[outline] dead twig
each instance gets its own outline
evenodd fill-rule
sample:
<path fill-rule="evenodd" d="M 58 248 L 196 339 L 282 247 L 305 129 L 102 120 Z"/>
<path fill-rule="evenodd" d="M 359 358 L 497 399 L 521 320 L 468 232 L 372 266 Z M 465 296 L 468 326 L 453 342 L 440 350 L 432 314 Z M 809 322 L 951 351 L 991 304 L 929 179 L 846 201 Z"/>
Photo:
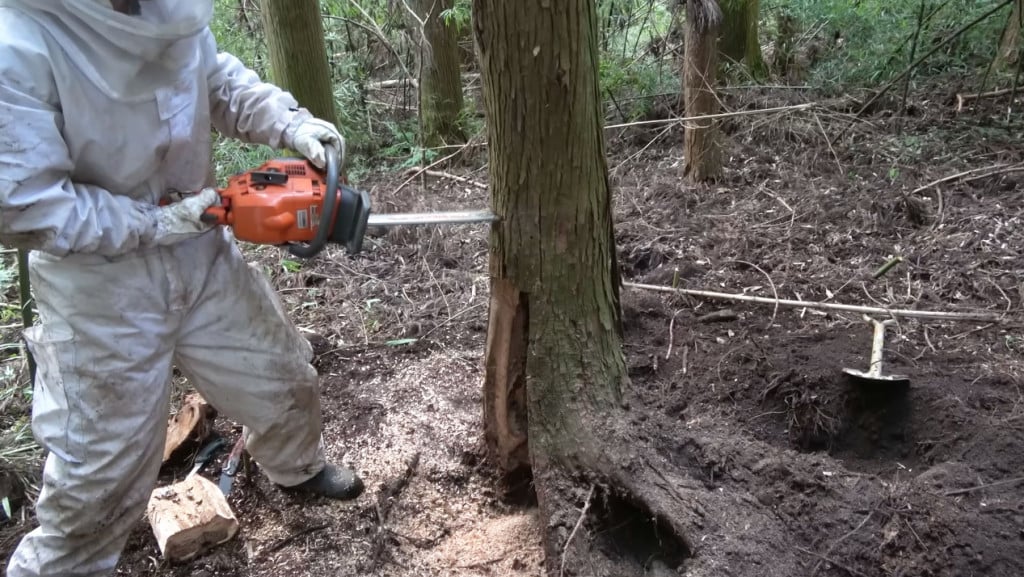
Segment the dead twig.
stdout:
<path fill-rule="evenodd" d="M 843 570 L 852 575 L 859 577 L 868 577 L 863 573 L 861 572 L 839 563 L 833 559 L 821 554 L 799 547 L 795 547 L 796 550 L 819 559 L 822 561 L 826 562 L 835 567 Z"/>
<path fill-rule="evenodd" d="M 445 178 L 468 184 L 482 189 L 486 189 L 487 185 L 483 183 L 464 177 L 444 172 L 425 169 L 411 168 L 406 171 L 406 173 L 415 173 L 414 177 L 422 174 L 439 178 Z"/>
<path fill-rule="evenodd" d="M 328 524 L 321 524 L 319 525 L 311 526 L 303 529 L 289 536 L 282 539 L 273 545 L 264 550 L 259 552 L 253 557 L 252 561 L 258 561 L 286 547 L 300 538 L 311 533 L 326 529 L 331 526 Z"/>
<path fill-rule="evenodd" d="M 965 494 L 976 491 L 994 487 L 1019 483 L 1024 481 L 1024 477 L 1018 477 L 1016 478 L 1008 479 L 991 483 L 979 485 L 967 488 L 948 491 L 944 493 L 944 496 L 955 496 Z"/>
<path fill-rule="evenodd" d="M 373 549 L 370 558 L 370 566 L 367 572 L 372 573 L 378 568 L 382 557 L 389 532 L 386 523 L 391 510 L 401 493 L 408 485 L 417 470 L 421 454 L 417 452 L 410 459 L 403 474 L 399 477 L 383 485 L 377 497 L 377 501 L 374 505 L 378 523 Z"/>
<path fill-rule="evenodd" d="M 988 171 L 992 171 L 991 173 L 983 174 L 977 178 L 981 178 L 1018 170 L 1024 169 L 1024 164 L 1006 165 L 1008 164 L 997 164 L 995 165 L 973 169 L 946 176 L 919 187 L 910 192 L 908 196 L 913 196 L 938 185 L 957 180 L 966 176 L 969 176 Z"/>
<path fill-rule="evenodd" d="M 765 276 L 769 283 L 772 290 L 773 296 L 776 302 L 773 311 L 772 316 L 765 329 L 770 329 L 776 318 L 779 306 L 779 299 L 776 287 L 771 276 L 760 267 L 755 264 L 746 261 L 736 260 L 734 262 L 749 266 L 755 269 Z"/>
<path fill-rule="evenodd" d="M 819 562 L 816 564 L 811 573 L 811 577 L 814 577 L 818 572 L 822 563 L 827 561 L 824 560 L 830 556 L 833 550 L 843 541 L 856 533 L 866 525 L 866 524 L 871 518 L 875 510 L 871 510 L 863 520 L 853 529 L 836 540 L 826 551 Z"/>
<path fill-rule="evenodd" d="M 564 576 L 565 570 L 566 556 L 568 548 L 576 534 L 582 525 L 585 519 L 591 505 L 593 495 L 596 485 L 591 485 L 585 500 L 584 506 L 576 523 L 569 535 L 563 548 L 561 558 L 559 576 Z"/>
<path fill-rule="evenodd" d="M 674 339 L 674 322 L 676 317 L 680 312 L 678 309 L 671 318 L 669 328 L 669 339 L 668 346 L 665 358 L 667 361 L 671 356 L 673 347 Z"/>

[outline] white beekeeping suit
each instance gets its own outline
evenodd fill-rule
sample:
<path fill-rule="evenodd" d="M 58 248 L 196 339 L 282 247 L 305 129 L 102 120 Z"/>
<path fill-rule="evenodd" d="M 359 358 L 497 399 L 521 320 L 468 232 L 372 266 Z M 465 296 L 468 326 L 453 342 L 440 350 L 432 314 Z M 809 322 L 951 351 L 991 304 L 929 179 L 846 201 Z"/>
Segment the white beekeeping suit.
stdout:
<path fill-rule="evenodd" d="M 326 141 L 343 149 L 343 139 L 331 124 L 314 118 L 288 93 L 261 80 L 232 55 L 219 52 L 208 27 L 213 0 L 142 0 L 139 15 L 115 13 L 108 0 L 0 0 L 0 244 L 30 249 L 31 278 L 41 322 L 24 334 L 38 365 L 33 402 L 33 432 L 49 451 L 37 508 L 38 528 L 25 537 L 9 561 L 8 577 L 111 575 L 132 527 L 140 521 L 160 467 L 167 419 L 172 364 L 177 366 L 216 408 L 245 427 L 247 448 L 272 482 L 336 498 L 358 496 L 363 484 L 353 472 L 324 463 L 318 385 L 310 345 L 291 324 L 262 272 L 246 264 L 227 229 L 200 224 L 198 217 L 215 199 L 211 166 L 211 123 L 221 133 L 244 141 L 294 149 L 322 166 Z M 170 191 L 198 192 L 187 200 L 164 207 L 157 204 Z"/>

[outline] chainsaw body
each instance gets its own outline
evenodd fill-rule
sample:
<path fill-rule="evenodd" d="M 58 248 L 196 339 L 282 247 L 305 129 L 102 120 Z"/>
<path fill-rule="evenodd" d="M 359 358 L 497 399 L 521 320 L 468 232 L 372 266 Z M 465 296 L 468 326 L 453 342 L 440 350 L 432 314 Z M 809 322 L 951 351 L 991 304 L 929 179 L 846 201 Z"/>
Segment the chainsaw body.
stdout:
<path fill-rule="evenodd" d="M 238 240 L 259 244 L 287 245 L 294 256 L 309 257 L 318 253 L 330 242 L 344 245 L 349 252 L 354 254 L 360 251 L 370 211 L 370 200 L 367 193 L 354 190 L 340 182 L 337 152 L 328 146 L 326 175 L 305 159 L 293 158 L 272 159 L 255 169 L 235 175 L 229 179 L 227 186 L 219 190 L 222 204 L 207 209 L 204 220 L 230 226 Z"/>

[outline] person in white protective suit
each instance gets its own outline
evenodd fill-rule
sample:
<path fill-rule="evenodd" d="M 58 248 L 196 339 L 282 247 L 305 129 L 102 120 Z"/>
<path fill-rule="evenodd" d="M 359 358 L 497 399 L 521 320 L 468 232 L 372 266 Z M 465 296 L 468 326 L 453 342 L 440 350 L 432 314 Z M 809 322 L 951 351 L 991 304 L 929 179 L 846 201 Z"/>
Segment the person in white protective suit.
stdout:
<path fill-rule="evenodd" d="M 38 527 L 23 538 L 7 565 L 8 577 L 112 575 L 131 529 L 141 520 L 161 466 L 173 365 L 178 367 L 213 406 L 244 426 L 245 446 L 271 482 L 284 489 L 346 500 L 360 495 L 364 485 L 353 470 L 326 463 L 321 438 L 321 411 L 310 343 L 293 327 L 264 274 L 244 261 L 228 228 L 203 224 L 198 217 L 217 200 L 211 163 L 211 125 L 227 137 L 296 151 L 323 168 L 325 142 L 344 152 L 344 140 L 334 126 L 309 114 L 289 93 L 262 81 L 233 55 L 219 51 L 209 28 L 213 0 L 0 0 L 0 244 L 30 250 L 30 271 L 40 322 L 23 334 L 38 366 L 33 399 L 32 432 L 48 451 L 37 509 Z M 187 192 L 184 199 L 161 207 L 161 200 L 174 192 Z"/>

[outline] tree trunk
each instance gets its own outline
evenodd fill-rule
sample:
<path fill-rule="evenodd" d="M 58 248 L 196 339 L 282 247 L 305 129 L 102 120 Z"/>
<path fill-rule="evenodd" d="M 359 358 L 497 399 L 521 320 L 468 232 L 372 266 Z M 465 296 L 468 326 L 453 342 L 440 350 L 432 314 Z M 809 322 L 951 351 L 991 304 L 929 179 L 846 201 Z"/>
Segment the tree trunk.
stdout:
<path fill-rule="evenodd" d="M 486 384 L 488 441 L 506 472 L 525 465 L 526 413 L 529 414 L 530 457 L 558 460 L 568 453 L 587 451 L 589 431 L 581 416 L 594 411 L 605 413 L 618 405 L 626 378 L 619 330 L 618 282 L 596 70 L 598 57 L 595 13 L 592 0 L 571 0 L 553 3 L 543 0 L 504 2 L 474 0 L 474 18 L 481 63 L 489 133 L 492 203 L 503 220 L 494 231 L 491 246 L 492 295 Z"/>
<path fill-rule="evenodd" d="M 517 1 L 473 0 L 475 39 L 480 58 L 488 130 L 492 204 L 502 220 L 492 231 L 490 259 L 491 295 L 484 389 L 485 437 L 493 461 L 507 474 L 530 472 L 546 531 L 544 538 L 548 575 L 560 575 L 563 561 L 578 563 L 591 554 L 585 536 L 567 542 L 588 494 L 594 503 L 605 503 L 619 494 L 636 497 L 644 518 L 662 518 L 663 501 L 646 493 L 651 485 L 638 482 L 620 456 L 631 454 L 624 397 L 629 383 L 622 348 L 618 273 L 597 75 L 598 53 L 597 19 L 593 0 L 521 0 Z M 681 542 L 668 538 L 664 547 L 679 551 Z M 691 513 L 679 512 L 673 519 L 692 520 Z M 678 533 L 672 526 L 661 533 L 662 538 Z"/>
<path fill-rule="evenodd" d="M 319 118 L 337 124 L 332 82 L 325 44 L 323 27 L 318 0 L 260 0 L 261 13 L 268 46 L 274 83 L 291 92 L 300 104 Z"/>
<path fill-rule="evenodd" d="M 421 131 L 424 147 L 434 147 L 466 140 L 459 121 L 463 106 L 463 101 L 457 28 L 445 22 L 443 12 L 452 8 L 453 0 L 414 0 L 415 11 L 423 22 L 422 35 L 418 37 L 420 44 L 419 104 Z M 414 34 L 419 35 L 420 28 L 417 22 Z"/>
<path fill-rule="evenodd" d="M 689 117 L 715 114 L 719 109 L 717 97 L 714 91 L 717 60 L 717 34 L 721 21 L 721 12 L 715 0 L 687 0 L 686 11 L 685 50 L 682 67 L 684 108 L 684 115 Z M 717 120 L 698 120 L 686 122 L 683 175 L 691 183 L 704 182 L 717 180 L 722 172 L 720 147 Z"/>
<path fill-rule="evenodd" d="M 1024 0 L 1018 0 L 1013 5 L 1010 15 L 1001 37 L 1000 44 L 996 59 L 997 63 L 1009 67 L 1017 64 L 1021 47 L 1020 40 L 1022 25 L 1022 19 L 1024 19 Z"/>
<path fill-rule="evenodd" d="M 721 0 L 722 21 L 719 50 L 723 55 L 737 62 L 745 62 L 750 73 L 756 78 L 760 78 L 764 72 L 764 64 L 760 47 L 758 30 L 759 18 L 759 0 Z"/>

